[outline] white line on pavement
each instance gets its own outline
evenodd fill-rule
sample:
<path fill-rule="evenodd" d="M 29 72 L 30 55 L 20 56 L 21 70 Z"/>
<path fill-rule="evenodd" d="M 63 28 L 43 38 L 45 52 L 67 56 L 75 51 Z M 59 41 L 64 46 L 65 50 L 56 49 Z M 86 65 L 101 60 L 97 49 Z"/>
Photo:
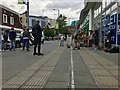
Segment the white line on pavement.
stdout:
<path fill-rule="evenodd" d="M 71 45 L 71 89 L 74 90 L 75 88 L 74 76 L 74 72 L 73 59 L 73 54 L 72 49 L 73 49 Z"/>

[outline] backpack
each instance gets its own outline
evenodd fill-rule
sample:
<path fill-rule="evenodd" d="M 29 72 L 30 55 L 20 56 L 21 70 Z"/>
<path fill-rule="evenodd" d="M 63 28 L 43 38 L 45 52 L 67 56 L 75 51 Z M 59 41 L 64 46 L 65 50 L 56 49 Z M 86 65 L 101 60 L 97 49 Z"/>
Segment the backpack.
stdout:
<path fill-rule="evenodd" d="M 9 38 L 12 40 L 14 40 L 16 37 L 15 33 L 14 35 L 15 32 L 10 32 L 9 34 Z"/>
<path fill-rule="evenodd" d="M 24 31 L 23 33 L 23 37 L 29 37 L 30 36 L 29 31 Z"/>

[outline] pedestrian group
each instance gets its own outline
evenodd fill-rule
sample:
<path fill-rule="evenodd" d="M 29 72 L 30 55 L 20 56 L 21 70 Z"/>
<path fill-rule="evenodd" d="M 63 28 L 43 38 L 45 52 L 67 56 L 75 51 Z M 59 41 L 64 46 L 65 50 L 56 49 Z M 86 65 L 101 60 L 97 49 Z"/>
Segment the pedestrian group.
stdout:
<path fill-rule="evenodd" d="M 31 41 L 35 44 L 34 45 L 33 55 L 43 55 L 43 53 L 41 53 L 41 41 L 43 28 L 40 28 L 42 27 L 38 24 L 40 23 L 39 20 L 35 20 L 35 24 L 33 26 L 32 31 L 32 35 L 30 33 L 28 28 L 24 27 L 23 26 L 23 30 L 21 34 L 21 41 L 20 39 L 21 43 L 23 52 L 25 49 L 25 47 L 27 51 L 30 51 L 29 46 L 30 46 L 29 43 L 29 39 L 30 41 L 33 35 L 34 39 L 34 41 Z M 5 51 L 5 49 L 6 49 L 9 42 L 10 42 L 9 49 L 10 51 L 14 50 L 15 52 L 16 44 L 16 39 L 17 33 L 14 29 L 13 27 L 8 31 L 9 30 L 5 31 L 2 30 L 0 34 L 1 46 L 1 51 Z M 36 50 L 37 46 L 38 48 L 38 53 Z"/>

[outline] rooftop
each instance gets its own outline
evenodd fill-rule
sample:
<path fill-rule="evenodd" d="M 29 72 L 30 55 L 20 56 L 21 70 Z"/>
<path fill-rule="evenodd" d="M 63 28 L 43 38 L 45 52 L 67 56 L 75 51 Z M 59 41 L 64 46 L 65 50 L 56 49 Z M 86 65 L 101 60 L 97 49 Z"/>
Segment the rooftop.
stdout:
<path fill-rule="evenodd" d="M 5 6 L 0 4 L 0 8 L 2 8 L 11 12 L 15 14 L 19 15 L 19 13 Z"/>

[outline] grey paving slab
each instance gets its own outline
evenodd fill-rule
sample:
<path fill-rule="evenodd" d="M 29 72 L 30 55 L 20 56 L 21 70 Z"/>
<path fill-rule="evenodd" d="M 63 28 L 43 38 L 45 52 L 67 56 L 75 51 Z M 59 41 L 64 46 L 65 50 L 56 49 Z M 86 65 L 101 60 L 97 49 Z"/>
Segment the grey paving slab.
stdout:
<path fill-rule="evenodd" d="M 11 90 L 15 88 L 15 89 L 20 87 L 20 85 L 6 85 L 2 86 L 2 88 L 6 88 L 6 90 L 10 90 L 9 89 Z"/>
<path fill-rule="evenodd" d="M 118 87 L 118 80 L 116 79 L 112 76 L 95 76 L 95 78 L 96 82 L 100 85 L 98 86 L 103 86 L 101 85 L 106 86 L 112 86 L 110 87 L 114 86 Z"/>
<path fill-rule="evenodd" d="M 28 78 L 30 79 L 26 81 L 25 84 L 22 85 L 21 88 L 25 88 L 26 86 L 29 87 L 30 86 L 31 87 L 32 85 L 32 88 L 43 88 L 48 80 L 48 79 L 50 76 L 54 68 L 59 60 L 60 57 L 64 50 L 64 48 L 60 49 L 62 48 L 59 48 L 53 52 L 51 57 L 47 59 L 49 60 L 42 66 L 44 67 L 42 67 L 38 70 L 37 71 L 31 78 Z M 52 66 L 52 68 L 49 67 Z M 57 58 L 56 56 L 57 54 Z"/>
<path fill-rule="evenodd" d="M 53 82 L 48 82 L 45 88 L 54 88 L 52 89 L 59 88 L 59 89 L 62 88 L 60 89 L 64 88 L 68 88 L 68 82 L 59 82 L 61 81 L 57 82 L 55 81 Z"/>
<path fill-rule="evenodd" d="M 105 76 L 105 75 L 108 76 L 106 75 L 111 76 L 111 75 L 107 70 L 101 69 L 93 69 L 95 70 L 90 69 L 90 73 L 96 76 L 102 76 L 100 75 Z"/>
<path fill-rule="evenodd" d="M 93 68 L 93 66 L 92 68 L 88 68 L 95 81 L 99 88 L 117 88 L 118 86 L 118 81 L 115 75 L 117 75 L 117 71 L 118 69 L 117 68 L 118 66 L 110 61 L 99 55 L 94 52 L 93 52 L 89 50 L 85 49 L 85 51 L 83 49 L 83 52 L 80 52 L 80 55 L 84 57 L 85 52 L 86 52 L 87 55 L 88 53 L 87 57 L 91 57 L 96 61 L 99 63 L 99 67 L 101 66 L 104 68 L 102 69 L 95 68 L 97 69 Z M 91 67 L 89 64 L 85 64 L 89 67 Z M 85 59 L 85 58 L 83 60 L 87 61 Z M 114 76 L 113 74 L 114 72 Z"/>
<path fill-rule="evenodd" d="M 110 73 L 114 76 L 118 77 L 119 75 L 118 74 L 118 70 L 109 70 Z"/>
<path fill-rule="evenodd" d="M 82 88 L 84 86 L 88 87 L 92 86 L 96 86 L 96 84 L 91 75 L 88 69 L 87 70 L 87 66 L 86 66 L 84 61 L 82 60 L 81 56 L 80 56 L 78 51 L 73 51 L 73 55 L 74 65 L 75 81 L 75 88 L 77 84 L 77 88 Z"/>
<path fill-rule="evenodd" d="M 51 53 L 48 54 L 49 57 L 46 59 L 46 62 L 43 63 L 42 67 L 41 65 L 36 65 L 36 63 L 28 67 L 27 69 L 24 70 L 25 70 L 17 74 L 17 75 L 12 78 L 10 80 L 7 81 L 3 84 L 4 88 L 6 85 L 10 85 L 11 86 L 11 85 L 16 85 L 19 86 L 18 88 L 19 88 L 23 86 L 24 87 L 24 86 L 30 86 L 31 87 L 32 86 L 34 88 L 33 86 L 35 86 L 37 88 L 38 85 L 39 87 L 41 86 L 41 87 L 43 87 L 43 85 L 45 84 L 52 71 L 52 70 L 49 71 L 48 70 L 46 70 L 46 67 L 49 68 L 49 66 L 47 67 L 47 65 L 52 63 L 53 60 L 54 64 L 56 64 L 59 59 L 59 57 L 61 56 L 61 54 L 63 52 L 64 49 L 62 49 L 61 51 L 59 51 L 61 48 L 58 48 L 53 51 Z M 56 54 L 59 56 L 57 58 L 54 58 L 54 57 L 56 57 L 56 56 L 54 56 Z M 45 60 L 44 57 L 42 59 L 39 60 L 42 61 Z M 57 52 L 58 50 L 59 52 Z M 58 54 L 59 53 L 59 54 Z M 53 58 L 54 58 L 54 59 Z M 55 61 L 56 61 L 56 62 Z M 40 62 L 39 62 L 40 63 Z M 55 66 L 55 65 L 54 65 Z M 43 68 L 43 69 L 42 68 Z M 42 70 L 41 69 L 42 69 Z M 41 70 L 41 71 L 40 70 Z M 36 86 L 35 85 L 36 85 Z M 11 88 L 12 88 L 12 87 Z"/>
<path fill-rule="evenodd" d="M 91 69 L 104 69 L 101 65 L 95 64 L 89 64 L 87 67 Z"/>
<path fill-rule="evenodd" d="M 83 90 L 81 89 L 86 90 L 95 90 L 93 89 L 97 90 L 98 86 L 96 85 L 83 85 L 85 84 L 81 85 L 82 84 L 78 85 L 80 84 L 76 85 L 75 86 L 76 90 Z"/>
<path fill-rule="evenodd" d="M 21 49 L 16 49 L 16 51 L 12 51 L 10 52 L 9 50 L 2 53 L 2 79 L 3 79 L 2 81 L 4 82 L 16 75 L 18 73 L 22 71 L 26 68 L 30 66 L 34 63 L 39 60 L 45 56 L 49 53 L 56 49 L 59 45 L 59 43 L 55 41 L 48 41 L 50 42 L 45 42 L 45 44 L 43 44 L 43 51 L 44 55 L 42 56 L 33 56 L 33 47 L 31 47 L 29 52 L 25 51 L 24 53 Z"/>
<path fill-rule="evenodd" d="M 46 89 L 46 87 L 49 88 L 53 88 L 51 87 L 55 88 L 59 88 L 57 87 L 63 88 L 67 88 L 68 86 L 68 82 L 70 78 L 69 68 L 70 60 L 70 49 L 65 48 L 65 49 L 58 62 L 50 77 L 45 86 Z"/>
<path fill-rule="evenodd" d="M 99 50 L 95 50 L 97 51 L 92 50 L 90 51 L 93 51 L 94 54 L 94 52 L 107 59 L 111 61 L 112 62 L 117 65 L 118 63 L 118 61 L 119 57 L 117 53 L 112 53 L 114 54 L 103 52 L 105 51 Z"/>

